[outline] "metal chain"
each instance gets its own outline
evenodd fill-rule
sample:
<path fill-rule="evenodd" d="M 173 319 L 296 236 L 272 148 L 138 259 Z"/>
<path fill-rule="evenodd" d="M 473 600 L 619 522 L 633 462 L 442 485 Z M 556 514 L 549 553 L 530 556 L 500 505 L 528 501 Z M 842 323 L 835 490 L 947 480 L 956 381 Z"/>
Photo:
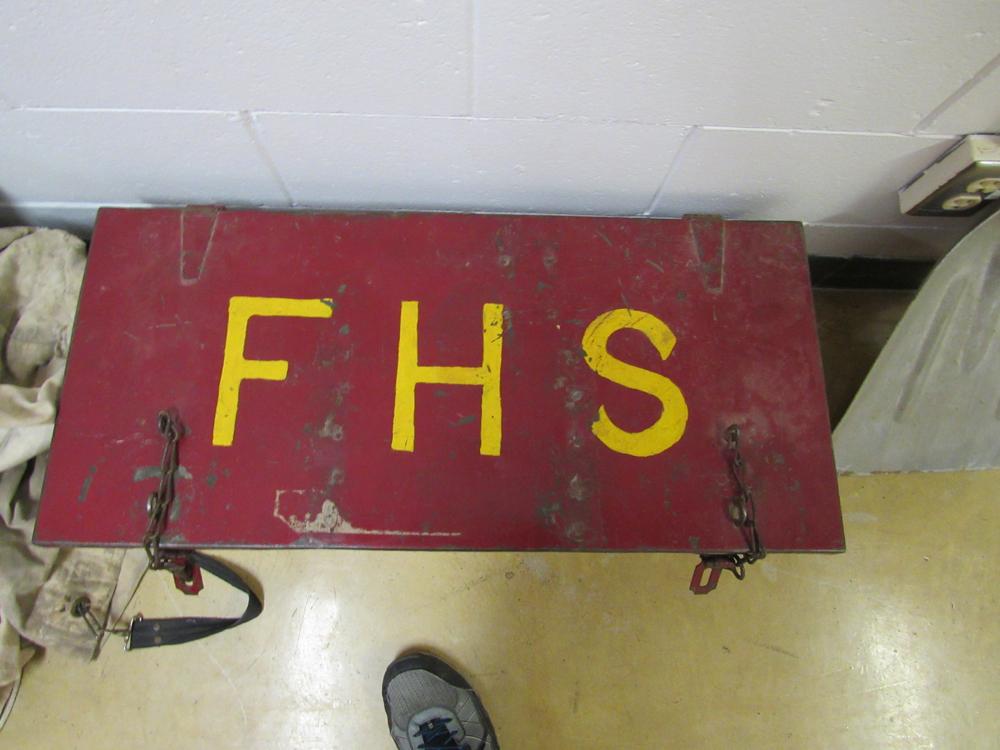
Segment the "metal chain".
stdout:
<path fill-rule="evenodd" d="M 748 552 L 735 553 L 727 557 L 733 564 L 733 572 L 737 579 L 742 580 L 745 575 L 745 566 L 753 564 L 767 555 L 756 524 L 756 509 L 752 491 L 746 480 L 744 463 L 740 450 L 740 428 L 734 424 L 726 429 L 726 445 L 729 456 L 730 470 L 739 489 L 730 506 L 730 515 L 734 523 L 740 528 L 748 547 Z"/>
<path fill-rule="evenodd" d="M 176 586 L 186 594 L 196 594 L 203 588 L 200 567 L 192 559 L 192 553 L 184 551 L 162 551 L 161 540 L 175 496 L 176 477 L 179 466 L 179 454 L 178 445 L 184 431 L 177 415 L 170 411 L 160 411 L 157 417 L 157 429 L 164 441 L 157 489 L 148 496 L 147 503 L 148 522 L 142 541 L 148 560 L 147 571 L 164 569 L 173 574 Z M 118 635 L 124 637 L 126 651 L 131 648 L 133 633 L 138 623 L 143 622 L 143 616 L 138 614 L 131 618 L 128 627 L 117 627 L 118 621 L 111 627 L 103 626 L 93 611 L 90 598 L 84 595 L 77 598 L 71 608 L 71 616 L 82 619 L 98 640 L 105 635 Z M 125 606 L 127 609 L 144 576 L 145 571 L 137 583 Z"/>
<path fill-rule="evenodd" d="M 161 460 L 159 486 L 149 497 L 147 501 L 148 524 L 143 539 L 143 546 L 147 555 L 149 568 L 154 570 L 167 569 L 176 572 L 177 564 L 161 552 L 160 542 L 174 497 L 176 476 L 178 465 L 178 444 L 181 433 L 180 425 L 174 415 L 166 411 L 158 413 L 157 423 L 159 432 L 165 442 Z"/>

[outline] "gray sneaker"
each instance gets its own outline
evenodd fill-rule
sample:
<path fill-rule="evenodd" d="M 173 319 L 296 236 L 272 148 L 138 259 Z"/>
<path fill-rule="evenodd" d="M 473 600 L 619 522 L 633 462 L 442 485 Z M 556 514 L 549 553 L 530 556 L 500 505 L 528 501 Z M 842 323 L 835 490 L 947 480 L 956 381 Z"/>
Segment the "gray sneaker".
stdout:
<path fill-rule="evenodd" d="M 476 694 L 464 678 L 444 662 L 428 654 L 417 653 L 399 658 L 387 667 L 383 682 L 382 693 L 390 731 L 399 750 L 500 750 L 489 717 Z"/>

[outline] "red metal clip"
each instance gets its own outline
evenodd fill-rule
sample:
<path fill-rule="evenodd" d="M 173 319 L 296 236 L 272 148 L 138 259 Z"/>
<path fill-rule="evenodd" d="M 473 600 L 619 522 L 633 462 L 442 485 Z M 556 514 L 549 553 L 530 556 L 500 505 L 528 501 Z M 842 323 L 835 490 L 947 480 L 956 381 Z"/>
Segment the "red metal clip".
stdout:
<path fill-rule="evenodd" d="M 178 590 L 187 595 L 197 595 L 204 587 L 201 568 L 185 555 L 167 555 L 164 567 L 172 572 L 175 586 Z"/>

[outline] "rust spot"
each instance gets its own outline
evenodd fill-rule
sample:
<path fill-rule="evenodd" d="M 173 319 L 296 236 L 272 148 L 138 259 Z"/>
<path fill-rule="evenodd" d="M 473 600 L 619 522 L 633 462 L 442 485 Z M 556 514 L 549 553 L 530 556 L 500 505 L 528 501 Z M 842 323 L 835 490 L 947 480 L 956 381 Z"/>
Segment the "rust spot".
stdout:
<path fill-rule="evenodd" d="M 344 429 L 342 425 L 338 424 L 334 421 L 335 416 L 332 414 L 327 416 L 322 427 L 318 432 L 318 436 L 331 438 L 335 441 L 339 441 L 343 439 L 344 435 Z"/>
<path fill-rule="evenodd" d="M 78 502 L 85 502 L 95 474 L 96 474 L 97 469 L 96 465 L 91 465 L 88 470 L 88 472 L 82 483 L 78 498 Z"/>
<path fill-rule="evenodd" d="M 546 526 L 555 526 L 557 519 L 556 517 L 561 508 L 560 502 L 553 502 L 555 503 L 541 505 L 538 510 L 539 514 L 542 518 Z"/>
<path fill-rule="evenodd" d="M 553 269 L 557 262 L 557 256 L 553 248 L 549 247 L 543 255 L 542 261 L 545 268 L 550 271 Z"/>
<path fill-rule="evenodd" d="M 504 307 L 502 314 L 504 333 L 509 336 L 513 335 L 513 311 L 508 307 Z"/>
<path fill-rule="evenodd" d="M 174 496 L 173 500 L 170 504 L 168 516 L 169 520 L 175 522 L 180 518 L 181 511 L 183 503 L 186 498 L 179 493 Z"/>
<path fill-rule="evenodd" d="M 566 528 L 564 532 L 564 536 L 571 541 L 578 544 L 583 542 L 586 534 L 586 524 L 582 521 L 575 521 Z"/>
<path fill-rule="evenodd" d="M 512 233 L 512 229 L 509 225 L 501 227 L 494 235 L 493 242 L 496 250 L 500 253 L 505 252 Z"/>
<path fill-rule="evenodd" d="M 581 361 L 581 357 L 579 353 L 569 349 L 559 349 L 559 354 L 564 364 L 569 365 L 573 365 L 577 364 Z"/>
<path fill-rule="evenodd" d="M 346 396 L 352 388 L 351 383 L 345 382 L 338 385 L 335 390 L 335 402 L 337 406 L 341 406 L 345 400 Z"/>
<path fill-rule="evenodd" d="M 577 502 L 583 502 L 589 498 L 591 493 L 584 481 L 578 474 L 574 474 L 569 483 L 567 492 L 570 498 Z"/>
<path fill-rule="evenodd" d="M 571 410 L 576 408 L 577 404 L 581 401 L 584 395 L 583 391 L 579 389 L 571 389 L 568 393 L 565 403 L 566 408 Z"/>

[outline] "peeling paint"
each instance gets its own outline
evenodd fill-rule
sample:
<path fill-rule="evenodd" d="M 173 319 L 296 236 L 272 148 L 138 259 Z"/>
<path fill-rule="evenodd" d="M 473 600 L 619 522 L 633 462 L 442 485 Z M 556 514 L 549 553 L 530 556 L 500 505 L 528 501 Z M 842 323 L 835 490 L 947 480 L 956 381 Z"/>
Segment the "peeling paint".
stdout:
<path fill-rule="evenodd" d="M 273 516 L 281 521 L 294 531 L 301 534 L 314 533 L 329 533 L 363 535 L 406 536 L 458 537 L 461 532 L 438 532 L 368 529 L 355 526 L 345 519 L 334 502 L 328 499 L 323 501 L 321 510 L 314 517 L 307 512 L 302 519 L 292 514 L 286 516 L 281 513 L 281 499 L 286 494 L 306 495 L 309 490 L 277 490 L 275 494 Z"/>
<path fill-rule="evenodd" d="M 352 389 L 351 383 L 347 382 L 343 382 L 338 385 L 335 390 L 335 402 L 338 407 L 342 405 L 347 395 Z"/>
<path fill-rule="evenodd" d="M 501 335 L 505 335 L 509 337 L 513 336 L 513 311 L 508 307 L 504 307 L 502 314 L 504 333 Z"/>
<path fill-rule="evenodd" d="M 326 417 L 322 427 L 318 432 L 318 436 L 330 438 L 336 441 L 342 440 L 344 436 L 344 430 L 343 426 L 335 422 L 335 415 L 331 414 Z"/>
<path fill-rule="evenodd" d="M 581 354 L 569 349 L 562 349 L 558 351 L 564 365 L 574 365 L 579 364 L 582 360 Z"/>
<path fill-rule="evenodd" d="M 570 498 L 577 502 L 583 502 L 590 496 L 590 492 L 581 478 L 578 474 L 574 474 L 569 483 L 568 490 L 568 494 Z"/>
<path fill-rule="evenodd" d="M 133 482 L 138 482 L 154 478 L 159 478 L 161 475 L 161 468 L 158 466 L 143 466 L 135 469 L 133 477 Z M 193 476 L 185 466 L 179 465 L 176 471 L 176 476 L 181 479 L 192 480 Z"/>
<path fill-rule="evenodd" d="M 172 522 L 176 522 L 180 519 L 182 507 L 185 500 L 186 499 L 179 494 L 175 494 L 169 506 L 168 520 Z"/>
<path fill-rule="evenodd" d="M 582 390 L 578 389 L 571 389 L 568 394 L 565 404 L 566 408 L 571 410 L 576 408 L 577 404 L 582 400 L 584 394 Z"/>
<path fill-rule="evenodd" d="M 557 502 L 540 506 L 538 511 L 546 526 L 555 526 L 557 519 L 556 517 L 561 507 L 560 503 Z"/>
<path fill-rule="evenodd" d="M 564 532 L 564 536 L 575 543 L 582 543 L 585 537 L 586 531 L 586 524 L 582 521 L 575 521 L 566 528 Z"/>

